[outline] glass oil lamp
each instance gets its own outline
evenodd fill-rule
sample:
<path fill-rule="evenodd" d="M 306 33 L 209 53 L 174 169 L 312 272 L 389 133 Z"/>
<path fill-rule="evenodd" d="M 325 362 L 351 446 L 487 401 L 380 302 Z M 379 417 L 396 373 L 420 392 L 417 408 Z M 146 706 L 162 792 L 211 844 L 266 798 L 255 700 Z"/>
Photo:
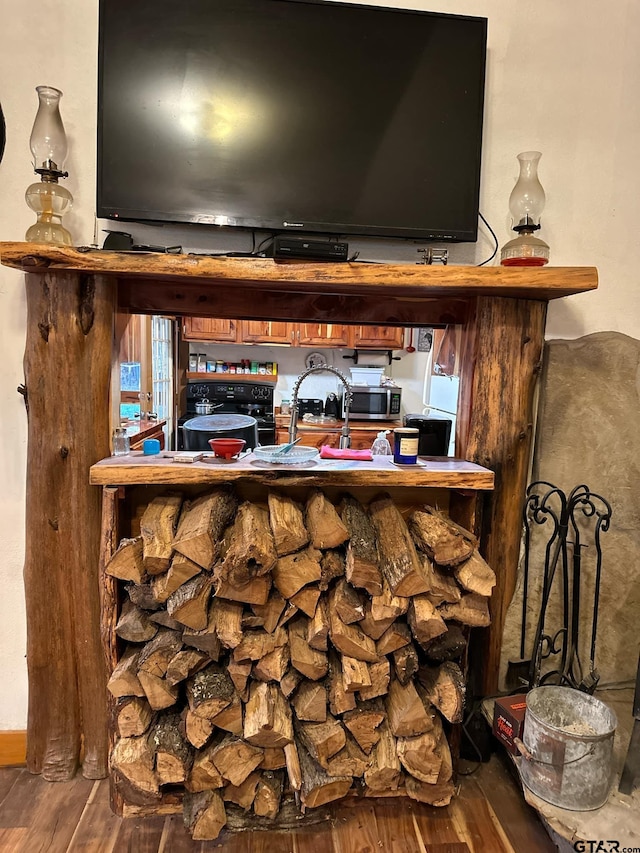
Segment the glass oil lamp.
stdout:
<path fill-rule="evenodd" d="M 536 151 L 529 151 L 516 155 L 520 165 L 519 177 L 510 195 L 509 204 L 512 220 L 512 228 L 519 235 L 504 245 L 501 254 L 501 264 L 508 266 L 542 266 L 549 262 L 549 246 L 542 240 L 534 236 L 534 232 L 540 229 L 540 217 L 545 204 L 545 192 L 538 178 L 538 164 L 542 154 Z"/>
<path fill-rule="evenodd" d="M 67 189 L 59 184 L 59 179 L 69 177 L 63 169 L 67 154 L 67 140 L 59 109 L 59 102 L 63 92 L 53 87 L 44 85 L 36 87 L 39 101 L 38 108 L 30 139 L 30 147 L 33 157 L 34 172 L 40 175 L 40 182 L 33 183 L 26 190 L 25 197 L 27 204 L 37 214 L 37 222 L 26 231 L 26 240 L 30 242 L 72 245 L 71 233 L 62 225 L 62 217 L 71 207 L 74 198 Z"/>

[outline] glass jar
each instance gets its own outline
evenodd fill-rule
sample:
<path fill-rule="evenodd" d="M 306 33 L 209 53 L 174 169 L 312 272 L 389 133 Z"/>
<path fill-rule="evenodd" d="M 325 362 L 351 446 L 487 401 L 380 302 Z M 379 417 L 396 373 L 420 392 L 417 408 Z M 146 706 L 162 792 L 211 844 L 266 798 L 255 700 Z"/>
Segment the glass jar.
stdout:
<path fill-rule="evenodd" d="M 112 456 L 121 456 L 128 455 L 130 451 L 130 440 L 124 428 L 120 427 L 114 429 L 112 440 Z"/>

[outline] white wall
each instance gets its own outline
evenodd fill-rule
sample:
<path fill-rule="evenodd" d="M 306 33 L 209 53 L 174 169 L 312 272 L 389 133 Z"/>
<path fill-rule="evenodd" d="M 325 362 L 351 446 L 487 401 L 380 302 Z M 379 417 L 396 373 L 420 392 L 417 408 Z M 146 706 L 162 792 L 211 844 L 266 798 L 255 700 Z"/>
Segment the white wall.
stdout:
<path fill-rule="evenodd" d="M 640 315 L 640 288 L 636 280 L 640 250 L 634 232 L 640 219 L 637 158 L 640 147 L 640 54 L 636 48 L 640 33 L 640 4 L 635 0 L 427 0 L 378 3 L 489 17 L 489 56 L 481 208 L 503 244 L 509 238 L 508 197 L 517 175 L 516 153 L 534 148 L 543 152 L 539 173 L 548 196 L 541 236 L 550 244 L 553 265 L 595 265 L 600 271 L 600 290 L 551 304 L 547 336 L 573 338 L 596 331 L 615 330 L 637 338 Z M 35 85 L 48 84 L 63 89 L 62 112 L 70 143 L 68 187 L 75 197 L 74 211 L 64 220 L 79 245 L 94 240 L 94 202 L 97 24 L 97 3 L 89 0 L 0 0 L 0 97 L 6 117 L 8 140 L 4 160 L 0 166 L 0 240 L 21 240 L 33 218 L 22 197 L 32 179 L 28 139 L 36 108 Z M 0 267 L 0 474 L 0 533 L 3 559 L 0 563 L 0 636 L 0 729 L 26 727 L 25 627 L 22 582 L 26 418 L 16 387 L 22 382 L 25 317 L 22 275 Z M 490 253 L 491 240 L 484 233 L 476 247 L 460 246 L 452 249 L 452 262 L 477 263 Z M 416 245 L 401 244 L 392 251 L 388 246 L 367 250 L 370 256 L 414 262 Z"/>

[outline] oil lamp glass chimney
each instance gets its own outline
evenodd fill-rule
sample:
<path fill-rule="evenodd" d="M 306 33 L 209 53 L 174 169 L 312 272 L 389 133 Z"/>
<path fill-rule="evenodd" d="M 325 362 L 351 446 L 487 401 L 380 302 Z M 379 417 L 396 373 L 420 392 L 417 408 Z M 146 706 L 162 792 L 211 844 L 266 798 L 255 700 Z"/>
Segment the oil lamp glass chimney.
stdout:
<path fill-rule="evenodd" d="M 71 193 L 58 183 L 59 179 L 69 177 L 63 169 L 67 154 L 67 140 L 59 109 L 59 102 L 62 95 L 62 91 L 50 86 L 37 86 L 38 100 L 38 108 L 30 139 L 30 147 L 33 158 L 34 171 L 40 175 L 40 182 L 31 184 L 26 190 L 25 198 L 28 205 L 37 215 L 37 222 L 26 231 L 26 241 L 33 242 L 72 245 L 71 233 L 62 225 L 62 217 L 71 207 L 73 200 Z"/>
<path fill-rule="evenodd" d="M 520 165 L 519 177 L 510 195 L 509 204 L 512 220 L 512 229 L 518 233 L 517 237 L 505 244 L 501 253 L 501 265 L 541 266 L 549 262 L 549 246 L 542 240 L 532 235 L 540 228 L 540 217 L 545 205 L 545 193 L 537 174 L 541 152 L 529 151 L 516 155 Z"/>

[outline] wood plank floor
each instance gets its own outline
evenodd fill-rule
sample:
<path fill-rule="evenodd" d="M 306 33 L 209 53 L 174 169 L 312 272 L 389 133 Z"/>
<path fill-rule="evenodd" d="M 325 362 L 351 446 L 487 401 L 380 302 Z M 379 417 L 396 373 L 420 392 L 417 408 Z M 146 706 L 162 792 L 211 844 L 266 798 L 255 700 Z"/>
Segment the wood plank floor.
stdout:
<path fill-rule="evenodd" d="M 434 808 L 405 799 L 347 800 L 335 804 L 332 820 L 315 827 L 288 832 L 223 833 L 215 842 L 192 842 L 179 816 L 123 820 L 113 815 L 109 807 L 107 781 L 88 781 L 79 776 L 69 783 L 48 783 L 20 768 L 0 769 L 0 853 L 141 853 L 206 853 L 223 849 L 226 853 L 395 853 L 552 853 L 556 850 L 535 813 L 525 802 L 505 763 L 497 754 L 472 775 L 461 779 L 460 795 L 446 808 Z"/>

